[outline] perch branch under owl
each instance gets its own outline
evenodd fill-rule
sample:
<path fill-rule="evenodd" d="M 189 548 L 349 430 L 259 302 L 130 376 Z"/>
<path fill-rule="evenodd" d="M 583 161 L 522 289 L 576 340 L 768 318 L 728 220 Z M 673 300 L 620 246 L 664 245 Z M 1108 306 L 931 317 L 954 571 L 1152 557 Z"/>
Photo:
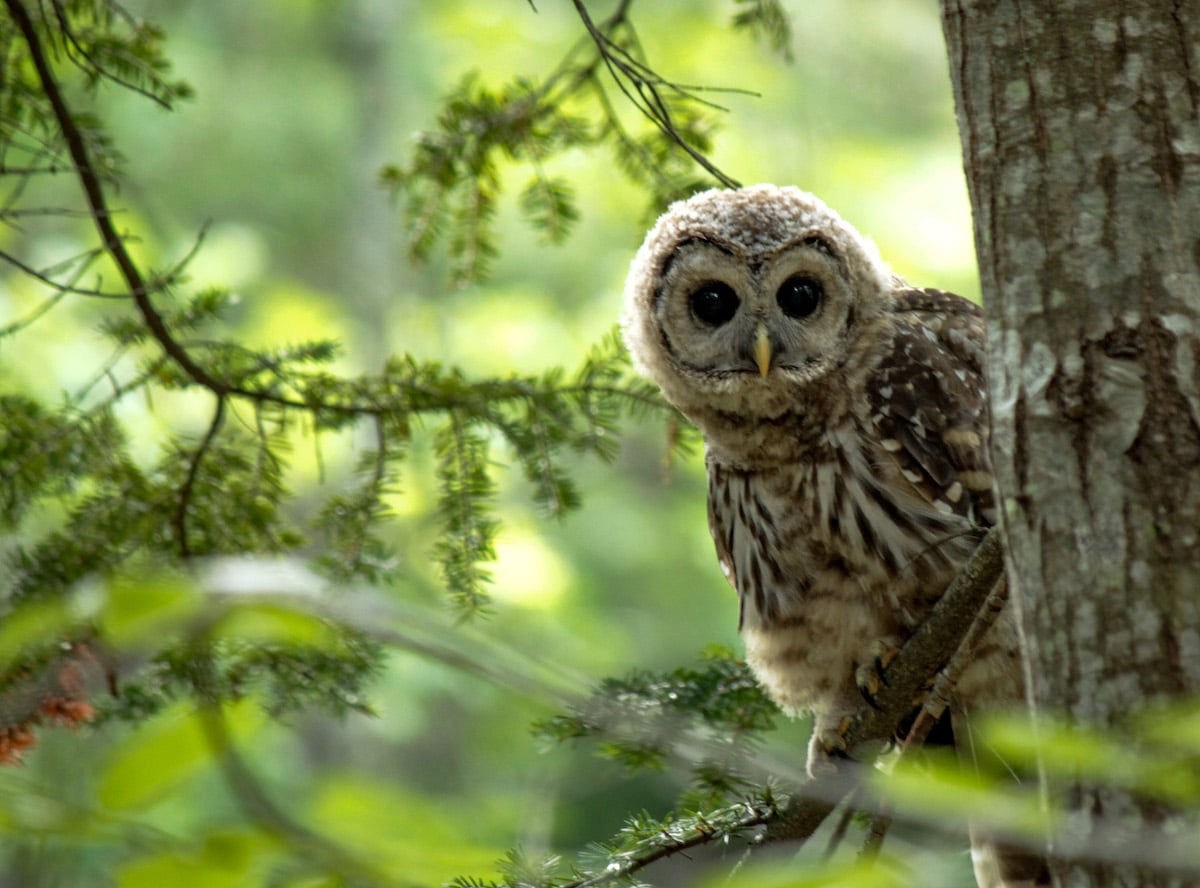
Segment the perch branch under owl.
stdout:
<path fill-rule="evenodd" d="M 925 621 L 887 669 L 887 683 L 869 705 L 864 704 L 849 726 L 844 737 L 850 758 L 868 763 L 892 737 L 901 721 L 911 712 L 913 701 L 936 673 L 954 673 L 959 660 L 969 657 L 972 639 L 977 639 L 995 617 L 995 610 L 983 606 L 1002 575 L 1004 554 L 999 528 L 991 529 Z M 767 825 L 764 842 L 808 839 L 849 790 L 844 775 L 834 774 L 815 777 L 811 782 L 802 786 L 777 820 Z"/>
<path fill-rule="evenodd" d="M 866 766 L 912 711 L 912 701 L 935 675 L 953 678 L 959 660 L 969 656 L 973 641 L 984 635 L 997 611 L 990 606 L 1003 568 L 1003 551 L 998 529 L 988 533 L 924 625 L 902 649 L 887 670 L 887 683 L 874 699 L 874 705 L 864 703 L 846 733 L 847 749 Z M 755 831 L 759 845 L 786 841 L 802 842 L 815 833 L 839 804 L 862 785 L 857 764 L 821 774 L 792 788 L 790 801 L 780 807 L 749 802 L 737 806 L 741 811 L 718 824 L 714 822 L 677 834 L 664 832 L 661 841 L 641 852 L 616 859 L 601 871 L 559 887 L 564 888 L 587 888 L 619 882 L 663 859 Z"/>

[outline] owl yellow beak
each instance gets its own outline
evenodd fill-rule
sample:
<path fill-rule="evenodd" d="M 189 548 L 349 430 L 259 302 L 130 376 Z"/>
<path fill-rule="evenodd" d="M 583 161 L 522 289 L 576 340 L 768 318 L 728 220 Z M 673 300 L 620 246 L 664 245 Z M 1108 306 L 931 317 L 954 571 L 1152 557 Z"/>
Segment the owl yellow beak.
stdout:
<path fill-rule="evenodd" d="M 753 351 L 755 360 L 762 377 L 766 378 L 770 370 L 772 351 L 766 326 L 760 323 L 758 326 Z"/>

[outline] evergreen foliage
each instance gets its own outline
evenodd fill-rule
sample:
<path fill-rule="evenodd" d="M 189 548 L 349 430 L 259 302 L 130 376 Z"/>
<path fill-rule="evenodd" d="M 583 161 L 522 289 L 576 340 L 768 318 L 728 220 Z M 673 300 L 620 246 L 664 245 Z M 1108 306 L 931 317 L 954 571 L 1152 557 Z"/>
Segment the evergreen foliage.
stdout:
<path fill-rule="evenodd" d="M 226 288 L 191 286 L 188 272 L 206 237 L 174 263 L 155 269 L 141 259 L 141 220 L 114 209 L 125 165 L 139 161 L 124 133 L 109 134 L 97 96 L 103 87 L 132 92 L 169 111 L 192 94 L 173 74 L 161 31 L 110 0 L 5 0 L 0 26 L 0 254 L 12 281 L 43 294 L 35 309 L 0 326 L 0 347 L 43 334 L 63 306 L 81 307 L 109 352 L 86 383 L 53 399 L 8 384 L 0 395 L 0 555 L 0 763 L 18 763 L 47 727 L 127 723 L 139 727 L 114 751 L 101 783 L 102 811 L 44 798 L 0 812 L 0 830 L 62 838 L 43 824 L 52 820 L 85 844 L 121 831 L 120 812 L 139 810 L 209 756 L 254 829 L 217 835 L 186 849 L 131 828 L 121 886 L 159 885 L 204 874 L 211 884 L 408 885 L 401 864 L 317 832 L 272 801 L 246 754 L 265 722 L 292 725 L 308 711 L 373 714 L 373 680 L 394 650 L 418 651 L 480 675 L 504 674 L 511 663 L 466 630 L 431 641 L 414 613 L 403 613 L 409 635 L 379 627 L 375 590 L 399 586 L 398 555 L 390 539 L 393 497 L 412 476 L 413 453 L 432 449 L 436 528 L 429 549 L 451 607 L 463 623 L 489 612 L 490 572 L 505 511 L 499 491 L 506 472 L 517 476 L 542 514 L 557 518 L 579 508 L 578 457 L 612 460 L 628 419 L 649 414 L 665 421 L 669 451 L 687 451 L 696 441 L 649 385 L 634 377 L 615 330 L 596 343 L 577 368 L 484 377 L 409 355 L 394 355 L 372 374 L 340 370 L 341 344 L 325 339 L 252 348 L 228 331 L 237 300 Z M 902 752 L 895 779 L 884 784 L 870 767 L 804 785 L 808 798 L 766 774 L 760 764 L 780 715 L 733 652 L 713 647 L 693 666 L 604 680 L 586 699 L 552 687 L 563 711 L 535 726 L 544 742 L 583 741 L 630 773 L 684 764 L 691 781 L 671 813 L 634 813 L 616 834 L 574 855 L 514 850 L 494 868 L 500 879 L 473 877 L 468 839 L 452 834 L 459 887 L 635 885 L 658 862 L 705 848 L 808 837 L 842 798 L 874 819 L 844 817 L 831 836 L 834 848 L 851 830 L 865 838 L 863 859 L 850 863 L 844 850 L 812 871 L 847 885 L 930 884 L 878 849 L 889 818 L 963 832 L 928 810 L 928 786 L 938 785 L 956 816 L 1000 801 L 1013 840 L 1036 844 L 1056 825 L 1032 792 L 1001 792 L 987 776 Z M 497 203 L 513 182 L 524 222 L 547 244 L 562 244 L 583 216 L 575 183 L 549 166 L 572 152 L 603 152 L 644 197 L 648 215 L 700 188 L 737 183 L 710 160 L 721 90 L 673 81 L 657 72 L 637 36 L 634 0 L 619 0 L 602 20 L 576 0 L 580 37 L 544 75 L 497 85 L 468 74 L 445 97 L 433 128 L 417 137 L 411 156 L 380 174 L 404 206 L 411 257 L 421 262 L 445 254 L 457 285 L 478 279 L 498 256 Z M 1052 777 L 1085 767 L 1173 804 L 1197 798 L 1194 711 L 1164 717 L 1137 719 L 1122 741 L 1050 728 L 1055 756 L 1007 721 L 992 735 L 1009 763 L 1043 762 Z M 302 503 L 288 476 L 299 434 L 315 440 L 349 434 L 362 444 L 352 477 L 315 503 Z M 729 21 L 788 60 L 792 33 L 783 5 L 772 0 L 733 0 Z M 200 424 L 147 440 L 122 412 L 134 401 L 183 399 Z M 1180 873 L 1200 870 L 1185 850 L 1172 845 L 1164 859 Z M 328 833 L 343 819 L 334 799 Z M 511 684 L 538 684 L 513 670 Z"/>
<path fill-rule="evenodd" d="M 3 520 L 7 530 L 22 530 L 31 513 L 51 509 L 62 516 L 11 549 L 8 556 L 8 607 L 62 597 L 91 575 L 120 576 L 127 565 L 180 565 L 208 555 L 305 553 L 320 540 L 316 563 L 332 577 L 387 582 L 389 556 L 375 531 L 388 516 L 383 495 L 394 488 L 415 428 L 430 429 L 437 450 L 441 532 L 433 548 L 451 596 L 466 617 L 487 604 L 487 570 L 496 530 L 493 449 L 502 440 L 548 514 L 560 515 L 578 506 L 579 497 L 561 462 L 564 452 L 584 451 L 611 459 L 618 422 L 632 410 L 662 408 L 656 393 L 631 375 L 615 334 L 596 346 L 573 376 L 557 369 L 539 377 L 470 379 L 459 370 L 398 355 L 379 374 L 348 377 L 330 371 L 339 344 L 327 340 L 256 351 L 219 333 L 229 294 L 210 289 L 191 294 L 185 291 L 186 259 L 162 273 L 140 270 L 131 255 L 135 231 L 105 240 L 108 213 L 101 184 L 117 182 L 119 159 L 107 134 L 83 103 L 101 82 L 111 81 L 168 107 L 188 94 L 187 85 L 170 81 L 159 32 L 108 3 L 50 4 L 29 9 L 14 1 L 4 22 L 6 132 L 2 145 L 8 195 L 3 218 L 16 226 L 37 215 L 72 220 L 89 213 L 96 224 L 96 246 L 42 268 L 6 250 L 0 258 L 37 279 L 50 293 L 40 315 L 8 326 L 4 336 L 33 335 L 41 314 L 66 297 L 106 299 L 97 327 L 111 343 L 115 357 L 86 387 L 54 407 L 17 394 L 5 395 L 0 450 L 6 477 Z M 356 488 L 332 495 L 310 527 L 297 526 L 287 515 L 287 434 L 303 423 L 314 434 L 367 425 L 378 446 L 363 458 Z M 286 656 L 222 658 L 222 685 L 234 689 L 254 673 L 270 677 L 280 703 L 324 696 L 337 709 L 373 660 L 361 645 L 350 645 L 343 658 L 321 650 L 302 669 Z M 114 417 L 114 406 L 137 393 L 150 398 L 154 391 L 204 390 L 210 397 L 208 429 L 197 438 L 171 437 L 149 466 L 134 458 L 127 432 Z M 69 171 L 80 177 L 87 199 L 61 211 L 40 206 L 42 180 Z M 526 206 L 565 225 L 575 209 L 563 204 L 562 184 L 542 181 L 527 193 Z M 175 680 L 123 685 L 144 713 L 147 686 L 166 699 L 186 688 Z M 510 143 L 516 130 L 485 115 L 471 125 L 491 143 Z M 107 259 L 117 266 L 128 293 L 103 281 Z M 167 673 L 178 672 L 177 657 L 169 650 L 156 654 Z M 138 359 L 135 372 L 118 375 L 116 357 Z M 448 113 L 460 126 L 465 110 L 452 102 Z M 553 134 L 529 131 L 521 137 L 539 141 Z M 471 168 L 470 181 L 484 178 L 482 168 Z M 94 289 L 80 286 L 89 274 L 97 280 Z M 436 179 L 430 166 L 415 178 Z"/>
<path fill-rule="evenodd" d="M 4 338 L 35 336 L 63 302 L 93 301 L 96 328 L 112 352 L 88 383 L 56 403 L 4 392 L 0 452 L 4 530 L 14 535 L 5 555 L 5 618 L 0 759 L 17 762 L 44 724 L 151 720 L 188 697 L 209 708 L 252 698 L 276 717 L 311 707 L 369 712 L 369 683 L 385 651 L 367 628 L 290 599 L 240 601 L 206 593 L 193 568 L 221 556 L 303 556 L 331 582 L 391 583 L 395 559 L 380 532 L 414 437 L 428 436 L 436 454 L 439 530 L 432 548 L 451 600 L 465 619 L 488 607 L 488 573 L 500 520 L 495 499 L 498 449 L 525 475 L 535 501 L 547 515 L 562 516 L 581 503 L 563 458 L 580 452 L 611 460 L 622 419 L 646 411 L 666 412 L 655 390 L 632 375 L 615 331 L 595 346 L 577 370 L 486 379 L 400 354 L 374 374 L 346 375 L 333 370 L 340 344 L 329 340 L 253 349 L 221 332 L 232 298 L 219 287 L 188 291 L 188 265 L 204 242 L 168 269 L 141 265 L 135 222 L 111 210 L 125 160 L 95 109 L 98 88 L 114 84 L 169 109 L 190 95 L 188 84 L 172 79 L 161 32 L 113 3 L 8 1 L 0 24 L 2 221 L 17 235 L 6 239 L 0 259 L 46 292 L 40 307 L 0 330 Z M 414 257 L 423 258 L 443 239 L 460 282 L 481 275 L 495 250 L 490 227 L 501 165 L 521 162 L 533 172 L 519 199 L 526 218 L 549 243 L 562 242 L 579 214 L 569 181 L 543 174 L 540 160 L 556 152 L 609 145 L 630 175 L 653 186 L 656 204 L 699 184 L 673 147 L 688 139 L 693 152 L 707 147 L 707 122 L 685 88 L 650 80 L 624 5 L 540 85 L 519 81 L 497 92 L 470 77 L 447 99 L 437 132 L 419 140 L 408 168 L 384 170 L 384 178 L 407 196 Z M 298 521 L 286 479 L 291 435 L 300 428 L 315 436 L 360 428 L 375 444 L 361 458 L 355 483 L 329 496 L 309 521 Z M 200 434 L 171 434 L 148 452 L 118 417 L 123 401 L 195 393 L 207 418 Z M 646 136 L 632 136 L 609 101 L 599 74 L 616 57 L 656 96 L 664 89 L 678 110 L 654 109 L 660 128 Z M 90 245 L 53 259 L 21 252 L 50 231 Z M 253 795 L 253 779 L 239 771 L 234 782 Z"/>
<path fill-rule="evenodd" d="M 494 209 L 500 188 L 500 167 L 506 163 L 528 167 L 531 175 L 519 201 L 526 220 L 550 243 L 562 242 L 579 216 L 571 183 L 544 173 L 546 160 L 575 149 L 611 151 L 618 170 L 647 194 L 651 216 L 672 201 L 714 184 L 736 185 L 735 181 L 708 161 L 714 121 L 712 112 L 722 110 L 705 96 L 718 89 L 676 83 L 661 77 L 647 63 L 630 13 L 633 2 L 621 2 L 605 20 L 594 23 L 584 2 L 573 3 L 588 32 L 539 83 L 520 77 L 497 92 L 468 74 L 446 98 L 435 131 L 420 134 L 409 165 L 385 167 L 382 180 L 404 197 L 410 221 L 410 246 L 413 259 L 423 259 L 443 240 L 454 263 L 453 276 L 460 284 L 484 273 L 495 254 Z M 736 13 L 734 25 L 761 34 L 779 51 L 786 51 L 790 37 L 787 18 L 777 3 L 762 1 Z M 653 125 L 643 132 L 631 126 L 612 86 Z"/>

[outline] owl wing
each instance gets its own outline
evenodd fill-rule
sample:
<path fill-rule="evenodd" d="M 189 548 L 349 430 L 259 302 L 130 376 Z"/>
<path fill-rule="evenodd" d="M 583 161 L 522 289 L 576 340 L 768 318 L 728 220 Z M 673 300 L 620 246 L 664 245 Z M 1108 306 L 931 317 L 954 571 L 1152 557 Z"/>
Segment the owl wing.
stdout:
<path fill-rule="evenodd" d="M 874 370 L 868 385 L 869 409 L 882 446 L 894 458 L 903 477 L 939 511 L 961 515 L 980 527 L 995 521 L 992 479 L 987 449 L 988 419 L 983 363 L 984 331 L 982 311 L 977 305 L 955 294 L 931 289 L 903 289 L 896 294 L 894 346 Z"/>

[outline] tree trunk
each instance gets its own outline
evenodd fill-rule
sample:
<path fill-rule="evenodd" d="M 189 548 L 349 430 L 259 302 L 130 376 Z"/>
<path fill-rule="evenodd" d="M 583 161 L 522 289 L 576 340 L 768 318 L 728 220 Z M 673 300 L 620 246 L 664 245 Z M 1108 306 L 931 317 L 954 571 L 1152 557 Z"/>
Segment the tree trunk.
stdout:
<path fill-rule="evenodd" d="M 1149 703 L 1195 696 L 1200 688 L 1200 0 L 1046 0 L 943 0 L 942 5 L 988 323 L 993 457 L 1009 554 L 1008 571 L 1025 636 L 1031 702 L 1041 715 L 1110 730 Z M 1056 837 L 1055 877 L 1061 885 L 1159 885 L 1185 880 L 1149 872 L 1146 835 L 1165 814 L 1145 799 L 1081 781 L 1054 796 L 1071 809 L 1071 833 Z M 1097 848 L 1101 836 L 1108 861 L 1075 857 L 1071 848 Z"/>

